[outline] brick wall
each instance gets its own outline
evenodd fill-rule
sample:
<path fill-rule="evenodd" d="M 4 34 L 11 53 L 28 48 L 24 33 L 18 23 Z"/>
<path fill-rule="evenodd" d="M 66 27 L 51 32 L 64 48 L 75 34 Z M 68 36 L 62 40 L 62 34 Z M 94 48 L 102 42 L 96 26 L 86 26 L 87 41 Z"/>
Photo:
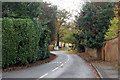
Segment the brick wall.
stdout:
<path fill-rule="evenodd" d="M 107 41 L 105 47 L 102 47 L 101 52 L 102 59 L 103 61 L 105 57 L 106 62 L 107 61 L 118 61 L 118 37 Z M 93 49 L 87 48 L 86 47 L 85 52 L 94 57 L 97 58 L 97 49 Z M 120 45 L 120 41 L 119 44 Z M 120 39 L 119 38 L 119 40 L 120 40 Z M 105 55 L 106 56 L 104 56 L 104 55 Z M 119 59 L 120 59 L 120 58 L 119 57 Z M 119 46 L 119 47 L 120 47 L 120 46 Z"/>
<path fill-rule="evenodd" d="M 110 61 L 114 61 L 118 60 L 118 38 L 113 39 L 109 40 L 108 40 L 105 46 L 105 60 Z"/>
<path fill-rule="evenodd" d="M 120 63 L 120 31 L 119 29 L 119 34 L 118 45 L 118 51 L 119 49 L 118 53 L 119 65 Z"/>
<path fill-rule="evenodd" d="M 87 53 L 91 56 L 97 58 L 97 50 L 95 49 L 85 48 L 85 53 Z"/>

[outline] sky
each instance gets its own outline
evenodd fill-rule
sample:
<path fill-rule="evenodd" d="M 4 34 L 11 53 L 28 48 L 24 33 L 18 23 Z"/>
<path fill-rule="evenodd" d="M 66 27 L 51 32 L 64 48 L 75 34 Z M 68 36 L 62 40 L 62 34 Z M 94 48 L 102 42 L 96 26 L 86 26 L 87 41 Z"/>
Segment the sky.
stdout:
<path fill-rule="evenodd" d="M 69 10 L 72 15 L 71 20 L 74 20 L 74 16 L 80 11 L 80 9 L 82 6 L 84 2 L 83 0 L 42 0 L 49 3 L 52 3 L 53 5 L 57 5 L 58 9 L 66 9 L 68 12 Z"/>
<path fill-rule="evenodd" d="M 120 1 L 120 0 L 43 0 L 43 1 L 51 3 L 54 5 L 57 5 L 58 7 L 58 9 L 66 9 L 68 12 L 69 10 L 72 15 L 71 19 L 70 20 L 72 21 L 76 18 L 74 17 L 79 11 L 80 13 L 80 8 L 81 10 L 83 3 L 84 5 L 84 2 L 92 1 L 93 2 L 116 2 Z"/>

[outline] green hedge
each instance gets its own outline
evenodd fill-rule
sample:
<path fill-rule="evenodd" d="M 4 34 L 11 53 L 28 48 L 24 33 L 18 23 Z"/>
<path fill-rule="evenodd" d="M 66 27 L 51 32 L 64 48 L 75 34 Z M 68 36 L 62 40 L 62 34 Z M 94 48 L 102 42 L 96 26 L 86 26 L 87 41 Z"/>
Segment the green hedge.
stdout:
<path fill-rule="evenodd" d="M 19 65 L 27 65 L 32 62 L 34 62 L 38 60 L 48 58 L 50 56 L 49 47 L 49 36 L 48 36 L 50 32 L 48 28 L 46 26 L 42 26 L 41 24 L 37 22 L 33 22 L 32 20 L 28 19 L 21 19 L 7 18 L 3 18 L 2 21 L 2 67 L 5 68 L 12 66 Z"/>

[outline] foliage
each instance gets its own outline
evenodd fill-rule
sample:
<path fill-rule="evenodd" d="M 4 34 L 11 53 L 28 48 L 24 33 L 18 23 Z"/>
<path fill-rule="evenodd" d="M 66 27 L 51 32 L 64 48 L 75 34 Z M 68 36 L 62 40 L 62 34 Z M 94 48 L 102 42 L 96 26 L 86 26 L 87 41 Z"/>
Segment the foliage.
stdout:
<path fill-rule="evenodd" d="M 2 15 L 3 13 L 2 17 L 7 17 L 22 18 L 31 18 L 32 19 L 39 16 L 40 14 L 41 16 L 41 9 L 38 8 L 40 4 L 41 3 L 33 2 L 3 2 L 2 5 Z"/>
<path fill-rule="evenodd" d="M 50 40 L 51 42 L 54 41 L 55 37 L 55 29 L 56 13 L 56 8 L 57 10 L 56 6 L 50 6 L 52 5 L 47 3 L 41 2 L 3 2 L 2 4 L 3 10 L 2 8 L 3 15 L 1 16 L 6 17 L 12 18 L 10 17 L 15 18 L 24 18 L 22 19 L 28 18 L 34 20 L 39 20 L 39 21 L 43 26 L 47 25 L 48 29 L 51 31 L 49 35 L 50 36 Z"/>
<path fill-rule="evenodd" d="M 3 61 L 2 63 L 2 67 L 5 68 L 10 67 L 8 66 L 19 65 L 26 65 L 32 62 L 42 59 L 44 59 L 50 56 L 49 47 L 49 37 L 48 35 L 50 31 L 49 30 L 48 28 L 47 30 L 47 26 L 43 26 L 38 22 L 36 22 L 36 23 L 29 19 L 23 19 L 17 18 L 19 19 L 9 18 L 3 18 L 2 21 L 3 25 L 2 26 L 2 58 L 3 56 L 2 61 Z"/>
<path fill-rule="evenodd" d="M 56 28 L 57 38 L 57 46 L 59 46 L 59 40 L 63 37 L 65 33 L 64 32 L 66 28 L 65 29 L 66 25 L 66 22 L 69 18 L 71 15 L 69 12 L 64 9 L 62 10 L 58 10 L 57 13 L 57 20 L 56 24 L 57 24 Z"/>
<path fill-rule="evenodd" d="M 75 41 L 74 45 L 75 43 L 75 48 L 76 48 L 78 52 L 84 52 L 85 50 L 84 43 L 85 45 L 84 41 L 83 32 L 81 30 L 75 29 L 73 33 L 73 37 L 75 38 Z"/>
<path fill-rule="evenodd" d="M 114 15 L 113 3 L 106 3 L 108 2 L 104 3 L 100 2 L 99 3 L 95 2 L 87 2 L 83 7 L 80 14 L 77 16 L 76 17 L 76 22 L 75 20 L 76 25 L 78 28 L 78 29 L 82 31 L 82 34 L 79 34 L 83 36 L 84 40 L 85 46 L 91 48 L 100 48 L 102 47 L 104 43 L 103 44 L 104 40 L 104 35 L 107 31 L 108 27 L 109 29 L 110 21 L 109 21 Z"/>
<path fill-rule="evenodd" d="M 115 4 L 114 12 L 116 17 L 118 18 L 119 16 L 118 14 L 119 12 L 118 13 L 119 9 L 118 5 L 120 4 Z"/>
<path fill-rule="evenodd" d="M 79 52 L 76 50 L 71 50 L 66 53 L 70 54 L 77 54 Z"/>
<path fill-rule="evenodd" d="M 66 23 L 64 26 L 60 26 L 59 31 L 60 37 L 60 41 L 65 42 L 67 41 L 63 38 L 67 37 L 68 34 L 69 36 L 69 32 L 72 36 L 72 33 L 71 33 L 74 27 L 74 23 L 70 22 Z M 70 42 L 69 41 L 69 43 L 70 43 Z"/>
<path fill-rule="evenodd" d="M 76 40 L 75 39 L 72 32 L 67 33 L 63 38 L 63 41 L 66 43 L 73 43 L 71 44 L 75 43 Z"/>
<path fill-rule="evenodd" d="M 62 10 L 58 10 L 57 13 L 57 20 L 59 23 L 59 25 L 63 25 L 64 26 L 66 22 L 67 18 L 68 20 L 71 15 L 69 12 L 64 9 Z"/>
<path fill-rule="evenodd" d="M 57 11 L 57 7 L 56 6 L 52 6 L 52 5 L 47 3 L 43 3 L 38 7 L 41 9 L 41 13 L 43 13 L 39 16 L 40 18 L 40 20 L 41 24 L 46 25 L 47 25 L 51 32 L 50 35 L 50 40 L 52 43 L 55 39 L 56 28 L 56 24 L 55 23 L 57 18 L 56 17 Z M 47 21 L 48 21 L 48 22 L 47 23 Z"/>
<path fill-rule="evenodd" d="M 63 47 L 61 48 L 58 49 L 62 51 L 68 50 L 68 47 Z"/>
<path fill-rule="evenodd" d="M 111 25 L 109 27 L 108 32 L 106 32 L 105 37 L 106 41 L 107 40 L 114 38 L 118 36 L 118 20 L 119 22 L 118 18 L 114 17 L 111 21 L 110 19 Z"/>
<path fill-rule="evenodd" d="M 54 50 L 54 47 L 50 45 L 49 46 L 49 50 L 52 51 Z"/>

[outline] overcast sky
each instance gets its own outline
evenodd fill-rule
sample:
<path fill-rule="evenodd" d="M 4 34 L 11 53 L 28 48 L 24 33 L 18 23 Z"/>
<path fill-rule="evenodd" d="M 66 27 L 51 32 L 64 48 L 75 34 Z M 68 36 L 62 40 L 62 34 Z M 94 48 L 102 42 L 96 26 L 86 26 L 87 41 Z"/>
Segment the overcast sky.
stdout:
<path fill-rule="evenodd" d="M 79 5 L 80 7 L 80 2 L 82 5 L 83 1 L 84 0 L 42 0 L 45 1 L 50 2 L 54 5 L 57 5 L 59 9 L 62 9 L 71 10 L 69 11 L 74 10 L 78 9 Z"/>
<path fill-rule="evenodd" d="M 50 3 L 54 4 L 52 5 L 57 5 L 58 9 L 66 9 L 68 12 L 69 10 L 73 17 L 71 18 L 74 19 L 74 17 L 78 11 L 79 11 L 81 7 L 84 2 L 83 0 L 42 0 Z"/>

